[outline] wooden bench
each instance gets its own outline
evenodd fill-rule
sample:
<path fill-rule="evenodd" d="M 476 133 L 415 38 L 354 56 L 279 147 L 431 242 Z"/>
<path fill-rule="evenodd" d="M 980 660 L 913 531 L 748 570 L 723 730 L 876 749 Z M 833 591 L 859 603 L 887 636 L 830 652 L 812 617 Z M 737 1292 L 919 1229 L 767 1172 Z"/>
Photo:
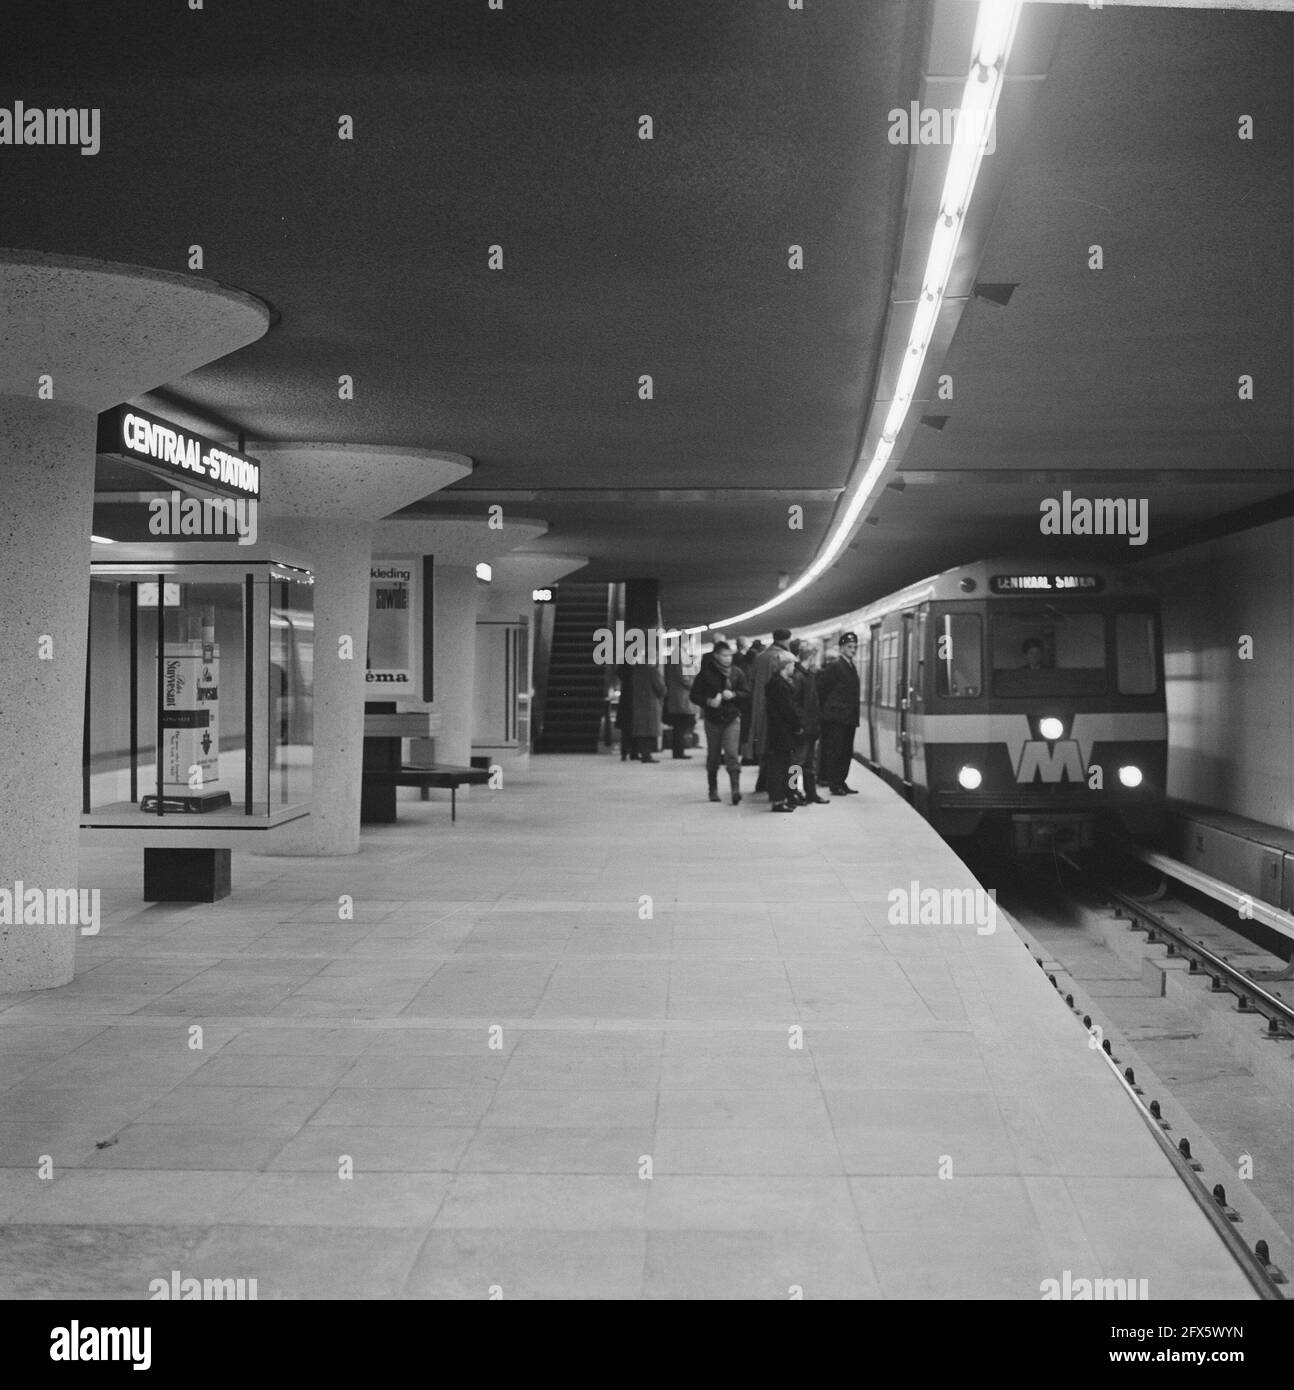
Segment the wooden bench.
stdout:
<path fill-rule="evenodd" d="M 487 769 L 443 764 L 434 764 L 421 767 L 405 764 L 396 769 L 363 771 L 363 784 L 379 787 L 414 786 L 426 790 L 430 788 L 447 788 L 451 790 L 451 822 L 456 821 L 456 794 L 458 787 L 465 785 L 488 785 L 490 774 Z"/>

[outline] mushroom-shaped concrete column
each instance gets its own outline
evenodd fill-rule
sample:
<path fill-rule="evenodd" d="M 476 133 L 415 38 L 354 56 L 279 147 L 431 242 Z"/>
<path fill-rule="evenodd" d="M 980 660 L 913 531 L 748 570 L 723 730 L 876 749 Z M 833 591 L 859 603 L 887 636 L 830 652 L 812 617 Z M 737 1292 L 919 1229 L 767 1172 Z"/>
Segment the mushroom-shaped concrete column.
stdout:
<path fill-rule="evenodd" d="M 271 319 L 265 304 L 207 280 L 114 263 L 0 249 L 0 628 L 4 656 L 0 663 L 0 992 L 57 986 L 72 979 L 76 924 L 45 922 L 57 900 L 49 895 L 78 889 L 77 851 L 97 413 L 175 379 L 262 337 Z M 3 910 L 19 881 L 26 901 Z"/>
<path fill-rule="evenodd" d="M 502 556 L 494 562 L 492 583 L 481 609 L 481 616 L 503 621 L 529 617 L 533 612 L 535 590 L 549 587 L 588 564 L 588 557 L 533 551 L 517 550 Z"/>
<path fill-rule="evenodd" d="M 374 536 L 375 555 L 433 555 L 434 711 L 440 715 L 440 727 L 435 739 L 438 762 L 466 766 L 470 761 L 475 709 L 476 626 L 481 586 L 475 570 L 480 562 L 492 563 L 515 548 L 525 548 L 548 530 L 546 521 L 505 516 L 500 529 L 492 529 L 485 515 L 466 517 L 440 516 L 428 520 L 399 519 L 380 522 Z"/>
<path fill-rule="evenodd" d="M 314 741 L 311 816 L 279 829 L 269 838 L 268 854 L 339 856 L 359 850 L 367 629 L 373 533 L 376 520 L 469 475 L 472 461 L 463 455 L 433 451 L 348 444 L 266 442 L 248 446 L 263 462 L 261 526 L 266 539 L 286 541 L 311 556 L 314 576 Z"/>

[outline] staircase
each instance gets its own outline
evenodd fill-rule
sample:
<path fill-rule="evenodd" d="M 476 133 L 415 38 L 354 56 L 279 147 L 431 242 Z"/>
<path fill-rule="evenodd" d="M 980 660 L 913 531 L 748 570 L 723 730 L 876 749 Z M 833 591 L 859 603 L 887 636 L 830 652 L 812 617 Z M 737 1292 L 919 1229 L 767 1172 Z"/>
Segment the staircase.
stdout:
<path fill-rule="evenodd" d="M 556 586 L 554 622 L 547 677 L 542 728 L 536 743 L 536 752 L 596 753 L 604 713 L 608 668 L 594 664 L 595 630 L 608 625 L 609 586 L 605 583 L 566 583 Z"/>

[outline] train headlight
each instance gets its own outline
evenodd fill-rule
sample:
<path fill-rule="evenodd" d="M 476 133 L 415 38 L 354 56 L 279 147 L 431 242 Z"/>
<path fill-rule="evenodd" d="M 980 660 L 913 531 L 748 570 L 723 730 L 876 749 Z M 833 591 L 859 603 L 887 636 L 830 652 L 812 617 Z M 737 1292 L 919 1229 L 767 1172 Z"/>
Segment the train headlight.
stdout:
<path fill-rule="evenodd" d="M 962 767 L 958 773 L 958 782 L 964 789 L 971 790 L 978 789 L 982 781 L 982 775 L 977 768 L 968 765 Z"/>
<path fill-rule="evenodd" d="M 1134 789 L 1142 783 L 1143 777 L 1141 770 L 1135 765 L 1126 765 L 1119 768 L 1118 777 L 1123 786 Z"/>
<path fill-rule="evenodd" d="M 1040 720 L 1038 725 L 1041 736 L 1047 740 L 1057 740 L 1063 736 L 1064 727 L 1060 718 L 1048 717 Z"/>

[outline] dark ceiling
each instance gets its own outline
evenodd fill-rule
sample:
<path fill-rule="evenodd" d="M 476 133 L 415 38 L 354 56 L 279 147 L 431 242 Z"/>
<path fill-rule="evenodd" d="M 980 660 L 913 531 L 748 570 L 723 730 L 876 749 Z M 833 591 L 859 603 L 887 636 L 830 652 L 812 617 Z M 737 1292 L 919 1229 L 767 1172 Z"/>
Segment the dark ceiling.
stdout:
<path fill-rule="evenodd" d="M 103 152 L 4 148 L 2 243 L 183 271 L 190 244 L 203 245 L 205 275 L 265 298 L 282 316 L 263 340 L 170 386 L 199 415 L 250 437 L 418 446 L 470 454 L 476 472 L 423 507 L 462 514 L 498 501 L 551 524 L 539 548 L 592 557 L 578 578 L 660 577 L 667 621 L 705 622 L 762 601 L 812 560 L 852 466 L 873 387 L 902 225 L 909 149 L 889 144 L 887 112 L 918 95 L 930 7 L 912 0 L 808 0 L 799 12 L 776 0 L 519 0 L 443 0 L 351 6 L 218 0 L 192 12 L 179 1 L 128 6 L 11 4 L 9 25 L 26 9 L 25 43 L 0 50 L 2 87 L 32 105 L 101 107 Z M 1063 489 L 1148 498 L 1154 537 L 1290 489 L 1294 16 L 1277 14 L 1072 6 L 984 251 L 980 280 L 1018 284 L 1007 307 L 972 301 L 945 360 L 956 386 L 945 429 L 919 428 L 904 453 L 907 489 L 887 492 L 834 571 L 782 611 L 793 622 L 845 609 L 937 568 L 1038 541 L 1038 501 Z M 787 505 L 804 496 L 805 530 L 787 529 Z M 1236 140 L 1238 114 L 1254 115 L 1256 139 Z M 1255 401 L 1236 399 L 1240 373 L 1255 375 Z M 1087 270 L 1088 244 L 1104 245 L 1106 269 Z M 337 399 L 340 374 L 355 378 L 355 401 Z M 355 140 L 337 140 L 339 115 L 354 117 Z M 805 269 L 787 269 L 790 244 L 804 246 Z M 487 269 L 490 245 L 504 247 L 504 270 Z M 1126 543 L 1096 542 L 1108 557 L 1128 557 Z M 638 400 L 641 374 L 653 376 L 655 399 Z M 655 120 L 653 141 L 637 138 L 641 114 Z"/>

